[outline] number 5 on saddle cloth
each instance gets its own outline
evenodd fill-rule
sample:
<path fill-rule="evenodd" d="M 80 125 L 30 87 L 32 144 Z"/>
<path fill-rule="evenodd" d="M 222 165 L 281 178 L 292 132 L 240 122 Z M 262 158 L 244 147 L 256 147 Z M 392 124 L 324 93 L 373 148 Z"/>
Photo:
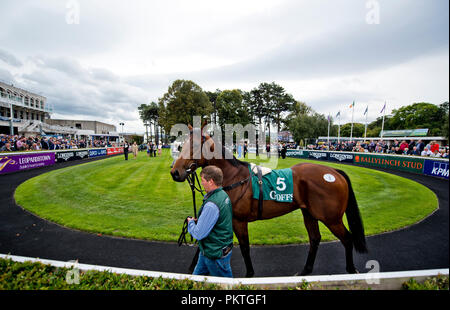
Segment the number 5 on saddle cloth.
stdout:
<path fill-rule="evenodd" d="M 273 170 L 251 164 L 249 167 L 250 174 L 252 177 L 252 183 L 253 199 L 259 199 L 258 218 L 261 219 L 263 200 L 270 200 L 278 202 L 293 202 L 293 185 L 292 168 Z"/>

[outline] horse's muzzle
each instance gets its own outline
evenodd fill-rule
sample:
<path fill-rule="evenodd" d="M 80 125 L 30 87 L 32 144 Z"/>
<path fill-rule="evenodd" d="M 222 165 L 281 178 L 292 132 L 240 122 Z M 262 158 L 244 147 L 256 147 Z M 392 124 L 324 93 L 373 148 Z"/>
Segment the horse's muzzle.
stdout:
<path fill-rule="evenodd" d="M 175 169 L 170 172 L 172 177 L 174 181 L 179 182 L 183 182 L 185 181 L 185 177 L 181 176 L 178 170 L 176 169 Z"/>

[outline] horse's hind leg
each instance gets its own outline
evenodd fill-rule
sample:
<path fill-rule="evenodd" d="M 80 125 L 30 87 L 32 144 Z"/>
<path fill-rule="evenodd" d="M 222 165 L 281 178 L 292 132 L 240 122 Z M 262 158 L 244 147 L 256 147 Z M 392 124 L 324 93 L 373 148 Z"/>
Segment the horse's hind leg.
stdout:
<path fill-rule="evenodd" d="M 320 232 L 318 224 L 318 220 L 312 217 L 309 212 L 305 209 L 301 209 L 303 214 L 304 222 L 306 228 L 308 233 L 310 244 L 307 260 L 301 275 L 307 275 L 312 272 L 316 256 L 319 244 L 320 244 L 321 238 Z"/>
<path fill-rule="evenodd" d="M 250 255 L 250 251 L 248 231 L 248 222 L 244 222 L 233 219 L 233 229 L 236 236 L 239 242 L 240 248 L 246 267 L 246 277 L 253 277 L 254 273 Z"/>
<path fill-rule="evenodd" d="M 356 273 L 358 272 L 355 267 L 353 261 L 353 242 L 351 233 L 347 229 L 341 220 L 340 223 L 330 225 L 325 223 L 325 224 L 336 237 L 340 240 L 343 245 L 345 249 L 346 261 L 346 269 L 348 273 Z"/>

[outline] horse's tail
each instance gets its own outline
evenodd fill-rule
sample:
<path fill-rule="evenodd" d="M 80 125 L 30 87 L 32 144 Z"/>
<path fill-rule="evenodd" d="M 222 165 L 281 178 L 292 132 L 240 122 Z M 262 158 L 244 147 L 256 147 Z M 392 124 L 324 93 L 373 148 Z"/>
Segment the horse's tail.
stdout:
<path fill-rule="evenodd" d="M 360 253 L 366 253 L 368 252 L 366 244 L 364 229 L 358 206 L 354 192 L 352 187 L 351 182 L 348 176 L 344 171 L 336 169 L 346 180 L 348 185 L 348 189 L 349 195 L 347 206 L 345 213 L 346 213 L 348 223 L 352 236 L 353 243 L 356 251 Z"/>

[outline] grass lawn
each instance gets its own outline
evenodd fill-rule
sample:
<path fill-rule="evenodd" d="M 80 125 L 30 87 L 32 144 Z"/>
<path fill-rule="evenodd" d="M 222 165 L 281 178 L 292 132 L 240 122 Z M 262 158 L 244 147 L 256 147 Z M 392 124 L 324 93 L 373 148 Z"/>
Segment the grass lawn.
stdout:
<path fill-rule="evenodd" d="M 144 152 L 140 152 L 136 161 L 130 153 L 129 160 L 125 161 L 123 156 L 119 156 L 82 164 L 52 171 L 28 180 L 18 187 L 15 194 L 17 204 L 41 217 L 65 226 L 94 233 L 142 239 L 165 241 L 177 241 L 185 217 L 193 214 L 192 197 L 188 184 L 174 182 L 169 173 L 172 160 L 169 150 L 165 149 L 161 157 L 149 158 Z M 424 218 L 438 207 L 438 201 L 434 193 L 425 187 L 413 181 L 378 171 L 352 166 L 323 162 L 316 162 L 321 164 L 342 169 L 349 175 L 357 198 L 367 235 L 390 231 L 413 224 Z M 298 210 L 287 215 L 269 220 L 249 223 L 250 244 L 287 244 L 308 242 L 308 236 L 303 224 L 302 212 Z M 278 161 L 278 169 L 286 168 L 303 161 L 293 158 Z M 320 227 L 323 242 L 336 239 L 322 223 Z M 201 197 L 197 193 L 197 206 L 201 206 Z"/>

